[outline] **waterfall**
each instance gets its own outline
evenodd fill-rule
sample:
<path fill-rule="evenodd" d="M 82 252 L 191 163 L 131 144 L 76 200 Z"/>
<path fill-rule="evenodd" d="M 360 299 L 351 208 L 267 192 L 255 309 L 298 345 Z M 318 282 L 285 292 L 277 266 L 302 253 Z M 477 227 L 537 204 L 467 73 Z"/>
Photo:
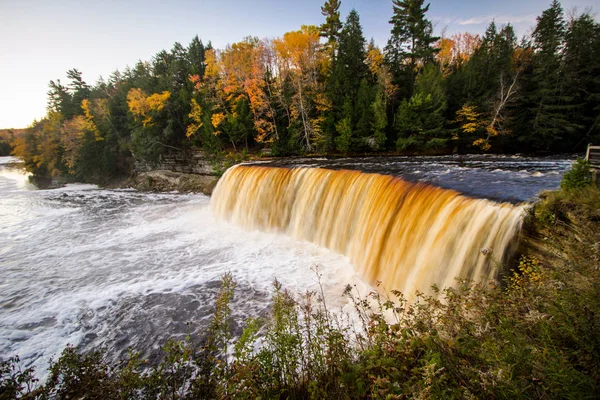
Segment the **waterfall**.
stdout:
<path fill-rule="evenodd" d="M 419 183 L 411 183 L 391 176 L 344 170 L 339 171 L 315 168 L 299 168 L 295 169 L 249 166 L 235 166 L 226 171 L 213 192 L 211 206 L 216 216 L 239 225 L 246 229 L 285 233 L 297 239 L 309 241 L 347 256 L 354 265 L 371 284 L 381 281 L 385 288 L 399 290 L 410 295 L 416 291 L 429 292 L 431 285 L 436 284 L 441 288 L 454 285 L 456 277 L 483 281 L 495 278 L 498 272 L 498 262 L 502 261 L 507 250 L 520 230 L 522 207 L 463 196 L 457 192 Z M 482 254 L 491 251 L 492 257 Z"/>

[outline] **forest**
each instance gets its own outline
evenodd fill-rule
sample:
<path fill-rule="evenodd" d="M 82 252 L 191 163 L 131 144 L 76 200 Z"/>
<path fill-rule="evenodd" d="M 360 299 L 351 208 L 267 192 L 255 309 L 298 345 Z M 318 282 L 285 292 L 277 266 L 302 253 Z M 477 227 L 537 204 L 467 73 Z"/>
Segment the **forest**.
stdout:
<path fill-rule="evenodd" d="M 67 72 L 68 82 L 54 80 L 49 83 L 47 115 L 12 140 L 13 154 L 23 159 L 28 169 L 38 176 L 63 176 L 98 182 L 129 173 L 134 159 L 155 164 L 162 154 L 198 149 L 215 158 L 230 152 L 282 156 L 315 154 L 338 155 L 359 155 L 369 153 L 403 154 L 498 153 L 548 153 L 582 151 L 589 142 L 600 141 L 600 25 L 589 12 L 566 14 L 558 0 L 554 0 L 538 18 L 530 36 L 518 39 L 511 24 L 499 26 L 492 21 L 483 35 L 465 33 L 436 37 L 423 0 L 391 0 L 390 37 L 384 48 L 365 38 L 357 10 L 351 10 L 344 21 L 340 13 L 341 0 L 327 0 L 321 8 L 322 24 L 284 33 L 282 37 L 261 39 L 249 36 L 220 50 L 195 36 L 186 47 L 179 43 L 154 55 L 149 61 L 141 61 L 91 85 L 83 81 L 82 72 L 74 68 Z"/>

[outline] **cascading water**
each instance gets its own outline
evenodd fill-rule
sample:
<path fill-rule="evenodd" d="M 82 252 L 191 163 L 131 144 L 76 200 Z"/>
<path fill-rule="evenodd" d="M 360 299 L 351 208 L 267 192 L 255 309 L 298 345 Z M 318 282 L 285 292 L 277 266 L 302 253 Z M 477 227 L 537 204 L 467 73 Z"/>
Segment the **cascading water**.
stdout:
<path fill-rule="evenodd" d="M 347 256 L 364 277 L 372 283 L 380 280 L 386 288 L 396 289 L 410 295 L 416 291 L 427 292 L 433 284 L 443 287 L 453 286 L 456 276 L 481 281 L 497 277 L 497 262 L 480 251 L 487 248 L 499 262 L 520 230 L 522 207 L 466 197 L 457 192 L 422 184 L 411 183 L 390 176 L 343 170 L 338 171 L 314 168 L 298 168 L 294 169 L 250 166 L 236 166 L 229 169 L 220 180 L 211 198 L 211 206 L 216 216 L 240 225 L 246 229 L 287 233 L 297 239 L 315 243 Z"/>

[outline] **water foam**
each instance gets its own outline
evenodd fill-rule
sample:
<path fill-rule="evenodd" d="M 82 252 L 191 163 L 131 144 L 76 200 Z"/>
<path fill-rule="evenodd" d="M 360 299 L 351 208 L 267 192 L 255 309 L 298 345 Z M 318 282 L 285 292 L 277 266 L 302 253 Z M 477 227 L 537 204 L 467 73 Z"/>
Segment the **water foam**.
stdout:
<path fill-rule="evenodd" d="M 340 296 L 346 283 L 355 283 L 369 290 L 344 257 L 310 243 L 302 243 L 278 234 L 250 233 L 215 219 L 209 209 L 209 199 L 202 195 L 180 195 L 146 194 L 130 191 L 99 190 L 89 186 L 78 186 L 42 191 L 19 190 L 14 179 L 0 182 L 12 191 L 0 191 L 0 202 L 5 214 L 0 213 L 0 268 L 3 278 L 0 284 L 0 358 L 19 353 L 25 367 L 34 366 L 43 376 L 51 356 L 56 356 L 68 343 L 93 348 L 106 345 L 110 350 L 126 351 L 125 346 L 153 349 L 168 337 L 188 330 L 185 323 L 199 324 L 210 312 L 220 277 L 229 271 L 244 289 L 239 292 L 240 302 L 235 304 L 239 319 L 268 307 L 272 281 L 277 278 L 290 289 L 300 292 L 317 289 L 316 274 L 310 270 L 316 265 L 321 266 L 326 291 L 339 307 L 347 306 Z"/>

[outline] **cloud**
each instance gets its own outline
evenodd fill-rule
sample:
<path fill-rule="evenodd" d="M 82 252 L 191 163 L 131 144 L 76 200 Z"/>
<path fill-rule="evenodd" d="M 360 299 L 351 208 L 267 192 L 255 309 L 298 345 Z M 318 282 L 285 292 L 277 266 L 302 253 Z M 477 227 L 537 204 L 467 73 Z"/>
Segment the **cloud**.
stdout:
<path fill-rule="evenodd" d="M 522 23 L 531 23 L 535 22 L 536 18 L 535 16 L 522 16 L 500 15 L 490 15 L 486 16 L 478 16 L 467 19 L 456 19 L 455 22 L 459 25 L 474 25 L 487 24 L 493 21 L 497 23 L 504 24 L 509 23 L 513 24 Z"/>
<path fill-rule="evenodd" d="M 532 15 L 524 15 L 519 16 L 504 14 L 491 15 L 483 15 L 466 18 L 462 18 L 455 16 L 448 15 L 436 16 L 431 17 L 434 27 L 442 36 L 466 30 L 481 34 L 489 23 L 493 21 L 500 26 L 510 23 L 514 28 L 517 36 L 526 35 L 530 35 L 530 31 L 536 22 L 536 16 Z"/>

